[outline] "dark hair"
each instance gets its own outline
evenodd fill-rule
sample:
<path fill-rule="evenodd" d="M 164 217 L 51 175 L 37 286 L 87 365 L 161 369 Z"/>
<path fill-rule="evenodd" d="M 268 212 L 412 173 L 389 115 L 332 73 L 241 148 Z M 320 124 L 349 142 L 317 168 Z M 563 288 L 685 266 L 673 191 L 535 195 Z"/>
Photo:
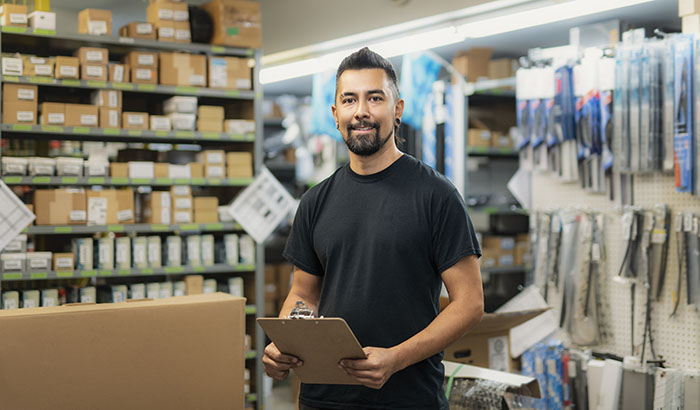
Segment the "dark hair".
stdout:
<path fill-rule="evenodd" d="M 336 97 L 338 90 L 338 83 L 341 76 L 346 70 L 377 69 L 383 69 L 390 80 L 390 89 L 395 100 L 399 100 L 399 94 L 396 71 L 390 61 L 389 61 L 377 53 L 371 51 L 367 46 L 344 58 L 337 69 L 336 76 Z M 399 126 L 395 124 L 394 128 L 396 145 L 399 146 L 405 141 L 399 135 Z"/>

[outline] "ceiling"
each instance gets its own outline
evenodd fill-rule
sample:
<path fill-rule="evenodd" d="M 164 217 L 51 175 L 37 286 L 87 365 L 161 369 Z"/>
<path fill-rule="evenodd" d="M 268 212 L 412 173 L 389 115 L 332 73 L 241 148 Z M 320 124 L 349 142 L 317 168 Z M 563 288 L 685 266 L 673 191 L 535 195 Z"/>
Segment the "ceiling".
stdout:
<path fill-rule="evenodd" d="M 444 0 L 438 1 L 416 0 L 260 0 L 263 23 L 263 41 L 265 54 L 309 45 L 394 24 L 458 10 L 487 1 L 483 0 Z M 518 57 L 526 54 L 528 49 L 536 47 L 547 47 L 568 44 L 568 32 L 571 27 L 612 19 L 619 19 L 629 26 L 675 30 L 680 29 L 680 20 L 677 16 L 677 0 L 656 0 L 652 2 L 571 20 L 475 40 L 470 40 L 432 50 L 444 59 L 450 60 L 456 51 L 478 46 L 493 47 L 495 57 Z M 84 8 L 104 8 L 113 10 L 113 26 L 118 27 L 130 21 L 145 19 L 145 9 L 150 0 L 62 0 L 60 6 L 54 1 L 53 8 L 57 10 L 59 26 L 75 26 L 77 22 L 77 11 Z M 303 78 L 290 80 L 263 86 L 266 95 L 292 94 L 307 95 L 311 93 L 311 76 Z M 203 4 L 209 0 L 187 0 L 191 4 Z M 400 69 L 400 57 L 391 60 Z"/>

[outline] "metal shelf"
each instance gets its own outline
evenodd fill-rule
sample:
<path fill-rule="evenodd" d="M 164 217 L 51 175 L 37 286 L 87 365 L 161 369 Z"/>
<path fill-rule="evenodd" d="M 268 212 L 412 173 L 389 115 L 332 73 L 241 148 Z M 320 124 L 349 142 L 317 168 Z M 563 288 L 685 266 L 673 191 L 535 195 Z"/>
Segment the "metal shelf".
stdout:
<path fill-rule="evenodd" d="M 79 225 L 62 225 L 32 226 L 25 228 L 22 233 L 31 234 L 88 234 L 110 232 L 139 233 L 157 233 L 180 232 L 194 233 L 201 232 L 232 231 L 242 230 L 242 227 L 236 223 L 230 222 L 221 222 L 223 223 L 191 224 L 126 224 L 95 226 Z"/>
<path fill-rule="evenodd" d="M 498 157 L 509 157 L 517 158 L 519 153 L 511 148 L 503 148 L 481 147 L 467 147 L 467 151 L 468 155 L 473 156 Z"/>
<path fill-rule="evenodd" d="M 124 52 L 134 49 L 146 49 L 170 51 L 180 51 L 194 53 L 216 54 L 246 57 L 254 57 L 254 49 L 228 47 L 208 44 L 167 42 L 125 37 L 101 36 L 73 33 L 59 33 L 49 30 L 44 30 L 22 27 L 2 26 L 2 36 L 14 40 L 21 41 L 24 45 L 44 43 L 52 48 L 75 49 L 81 46 L 110 46 L 110 51 Z"/>
<path fill-rule="evenodd" d="M 0 131 L 8 138 L 31 138 L 35 137 L 47 139 L 69 138 L 73 140 L 124 141 L 151 142 L 162 142 L 191 143 L 192 141 L 229 143 L 234 142 L 255 142 L 255 134 L 233 134 L 213 132 L 189 131 L 167 131 L 133 130 L 124 129 L 39 125 L 15 124 L 0 124 Z"/>
<path fill-rule="evenodd" d="M 255 359 L 257 356 L 257 352 L 254 350 L 250 350 L 245 353 L 245 358 L 246 360 L 251 359 Z"/>
<path fill-rule="evenodd" d="M 172 275 L 222 273 L 237 272 L 250 272 L 255 270 L 255 265 L 238 265 L 216 264 L 211 266 L 190 266 L 172 267 L 120 269 L 108 270 L 99 269 L 91 270 L 45 271 L 38 271 L 19 273 L 14 273 L 10 272 L 2 274 L 2 281 L 40 280 L 59 279 L 81 278 L 98 277 L 132 277 L 162 275 Z M 245 312 L 248 313 L 248 305 Z"/>
<path fill-rule="evenodd" d="M 515 92 L 514 90 L 516 83 L 515 77 L 511 77 L 509 78 L 477 81 L 473 83 L 467 83 L 465 87 L 465 96 L 471 96 L 475 94 L 507 96 L 514 96 Z"/>
<path fill-rule="evenodd" d="M 32 177 L 24 176 L 6 176 L 1 178 L 7 185 L 54 186 L 90 186 L 94 185 L 111 186 L 168 186 L 175 185 L 206 186 L 241 187 L 250 185 L 253 182 L 253 178 L 156 178 L 152 179 L 144 178 L 97 177 L 68 177 L 36 176 Z"/>
<path fill-rule="evenodd" d="M 225 99 L 252 100 L 255 92 L 248 90 L 214 89 L 202 87 L 180 86 L 172 86 L 153 84 L 144 84 L 124 83 L 92 80 L 60 79 L 45 77 L 12 76 L 4 75 L 0 80 L 4 83 L 9 83 L 30 84 L 44 86 L 63 87 L 89 89 L 103 89 L 147 93 L 171 95 L 191 95 L 203 97 L 213 97 Z"/>
<path fill-rule="evenodd" d="M 246 397 L 246 401 L 249 402 L 256 402 L 257 400 L 257 394 L 247 394 Z"/>

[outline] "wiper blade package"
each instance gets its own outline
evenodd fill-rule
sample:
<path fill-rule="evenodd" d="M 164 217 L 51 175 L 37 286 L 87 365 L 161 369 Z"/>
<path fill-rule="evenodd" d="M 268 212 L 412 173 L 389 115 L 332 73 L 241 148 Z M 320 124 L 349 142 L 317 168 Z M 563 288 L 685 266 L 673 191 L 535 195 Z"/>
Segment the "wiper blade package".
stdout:
<path fill-rule="evenodd" d="M 549 141 L 556 140 L 551 124 L 551 117 L 554 104 L 554 87 L 555 83 L 554 76 L 554 70 L 550 67 L 546 67 L 537 69 L 539 95 L 540 100 L 535 123 L 533 141 L 531 142 L 534 155 L 535 168 L 540 171 L 547 171 L 549 167 L 548 162 L 548 151 Z"/>
<path fill-rule="evenodd" d="M 674 118 L 675 182 L 677 192 L 694 192 L 694 141 L 693 106 L 694 102 L 693 89 L 694 37 L 690 35 L 679 35 L 676 39 L 674 47 L 674 61 L 675 65 L 674 92 L 675 109 Z"/>
<path fill-rule="evenodd" d="M 532 170 L 532 156 L 527 155 L 532 151 L 526 148 L 530 147 L 530 143 L 535 115 L 536 106 L 532 107 L 533 101 L 540 101 L 532 99 L 533 84 L 532 83 L 533 75 L 531 69 L 521 68 L 516 71 L 516 120 L 519 137 L 519 141 L 516 141 L 516 148 L 520 154 L 520 165 L 525 169 Z"/>
<path fill-rule="evenodd" d="M 568 66 L 563 66 L 556 70 L 555 75 L 555 104 L 561 111 L 559 116 L 555 116 L 555 120 L 561 128 L 561 171 L 560 175 L 564 181 L 572 181 L 576 180 L 578 171 L 577 164 L 576 139 L 575 124 L 575 98 L 573 88 L 573 77 L 572 68 Z"/>
<path fill-rule="evenodd" d="M 616 61 L 612 58 L 602 58 L 599 64 L 600 108 L 600 126 L 601 162 L 601 171 L 602 173 L 600 191 L 603 192 L 607 189 L 612 189 L 611 185 L 612 177 L 612 169 L 614 157 L 613 152 L 613 115 L 615 108 L 613 95 L 615 87 Z"/>

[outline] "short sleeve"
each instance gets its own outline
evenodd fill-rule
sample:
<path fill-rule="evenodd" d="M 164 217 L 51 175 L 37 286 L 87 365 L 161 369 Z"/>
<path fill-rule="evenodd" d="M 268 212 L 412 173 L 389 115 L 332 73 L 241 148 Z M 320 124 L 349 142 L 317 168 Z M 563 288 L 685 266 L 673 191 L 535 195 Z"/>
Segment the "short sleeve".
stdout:
<path fill-rule="evenodd" d="M 433 217 L 434 222 L 432 226 L 432 248 L 434 260 L 440 274 L 451 267 L 466 255 L 474 255 L 481 256 L 481 250 L 464 202 L 458 191 L 455 189 L 446 196 L 438 210 Z"/>
<path fill-rule="evenodd" d="M 323 269 L 321 264 L 315 253 L 313 243 L 313 224 L 314 206 L 312 197 L 307 194 L 302 199 L 296 213 L 290 234 L 287 240 L 285 248 L 283 252 L 283 257 L 294 265 L 308 273 L 319 276 L 323 276 Z"/>

